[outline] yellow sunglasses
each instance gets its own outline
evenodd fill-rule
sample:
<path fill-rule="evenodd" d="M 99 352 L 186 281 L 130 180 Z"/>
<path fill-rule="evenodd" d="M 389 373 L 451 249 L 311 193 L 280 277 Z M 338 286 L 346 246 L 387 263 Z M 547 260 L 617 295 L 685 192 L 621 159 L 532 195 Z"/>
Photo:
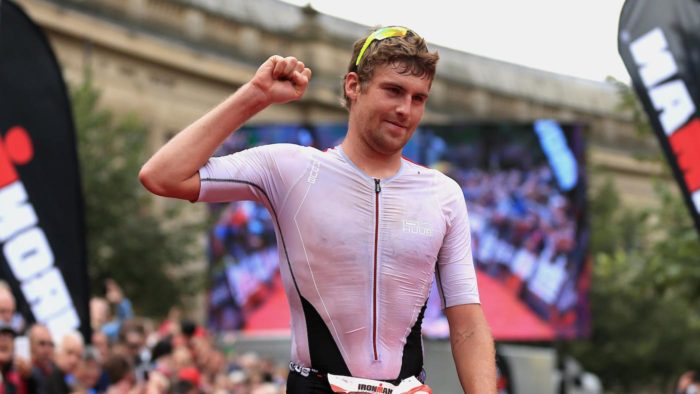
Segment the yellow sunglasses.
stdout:
<path fill-rule="evenodd" d="M 362 58 L 366 50 L 371 44 L 374 41 L 379 41 L 383 40 L 387 38 L 396 37 L 404 37 L 410 32 L 415 35 L 415 33 L 409 29 L 404 27 L 398 26 L 391 26 L 378 29 L 368 36 L 363 45 L 357 57 L 355 64 L 356 68 L 360 63 Z"/>

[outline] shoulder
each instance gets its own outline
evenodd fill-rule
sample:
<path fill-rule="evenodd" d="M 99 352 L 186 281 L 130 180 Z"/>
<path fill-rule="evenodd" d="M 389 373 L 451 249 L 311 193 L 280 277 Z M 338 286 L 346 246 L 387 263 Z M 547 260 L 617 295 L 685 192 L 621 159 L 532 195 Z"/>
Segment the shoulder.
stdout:
<path fill-rule="evenodd" d="M 319 158 L 322 152 L 315 148 L 288 143 L 280 143 L 278 144 L 267 145 L 267 150 L 269 161 L 274 162 L 280 173 L 293 173 L 299 171 L 303 171 L 309 164 L 312 161 Z"/>
<path fill-rule="evenodd" d="M 462 186 L 456 180 L 436 169 L 422 167 L 421 171 L 426 171 L 426 175 L 430 177 L 430 189 L 436 202 L 449 222 L 452 223 L 455 218 L 461 218 L 466 217 L 466 203 Z"/>
<path fill-rule="evenodd" d="M 274 144 L 262 145 L 249 148 L 241 152 L 253 152 L 262 154 L 277 155 L 288 155 L 290 154 L 295 155 L 308 154 L 315 149 L 290 143 L 276 143 Z"/>
<path fill-rule="evenodd" d="M 462 187 L 452 178 L 441 172 L 437 170 L 433 170 L 435 173 L 435 181 L 438 185 L 440 189 L 450 194 L 454 194 L 460 196 L 458 197 L 463 197 Z"/>
<path fill-rule="evenodd" d="M 445 198 L 454 199 L 457 197 L 463 198 L 462 188 L 457 182 L 437 169 L 424 166 L 403 157 L 403 164 L 402 177 L 405 181 L 410 183 L 411 187 L 423 190 L 430 190 L 432 195 L 436 197 L 441 203 L 445 203 Z"/>
<path fill-rule="evenodd" d="M 416 174 L 420 174 L 431 183 L 431 187 L 435 190 L 437 195 L 443 198 L 447 196 L 463 198 L 462 188 L 455 180 L 437 169 L 432 168 L 421 165 L 404 158 L 410 172 Z"/>
<path fill-rule="evenodd" d="M 262 145 L 252 147 L 225 155 L 211 158 L 211 161 L 225 165 L 237 165 L 242 163 L 246 163 L 250 165 L 262 167 L 267 167 L 276 165 L 281 166 L 289 165 L 295 162 L 303 161 L 304 158 L 314 154 L 316 149 L 289 143 L 278 143 L 274 144 Z"/>

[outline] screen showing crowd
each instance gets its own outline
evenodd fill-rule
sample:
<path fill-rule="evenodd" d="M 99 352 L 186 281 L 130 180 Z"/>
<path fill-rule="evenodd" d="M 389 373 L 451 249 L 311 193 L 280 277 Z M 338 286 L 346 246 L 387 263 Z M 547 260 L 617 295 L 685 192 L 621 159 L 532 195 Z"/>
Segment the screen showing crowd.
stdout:
<path fill-rule="evenodd" d="M 497 340 L 536 341 L 584 337 L 589 331 L 588 291 L 590 283 L 583 128 L 579 125 L 563 125 L 544 120 L 529 124 L 491 124 L 425 125 L 418 129 L 404 151 L 404 157 L 425 166 L 438 169 L 453 179 L 461 186 L 468 209 L 472 236 L 472 249 L 484 311 Z M 211 281 L 209 304 L 209 327 L 215 330 L 283 331 L 289 328 L 289 315 L 280 280 L 273 222 L 271 216 L 262 205 L 245 201 L 226 204 L 209 204 L 212 217 L 208 246 Z M 250 126 L 236 132 L 222 145 L 216 155 L 230 154 L 257 145 L 286 142 L 315 147 L 321 150 L 340 144 L 345 133 L 345 124 L 330 125 L 284 125 Z M 423 334 L 428 337 L 442 338 L 448 336 L 448 326 L 433 287 L 423 323 Z"/>

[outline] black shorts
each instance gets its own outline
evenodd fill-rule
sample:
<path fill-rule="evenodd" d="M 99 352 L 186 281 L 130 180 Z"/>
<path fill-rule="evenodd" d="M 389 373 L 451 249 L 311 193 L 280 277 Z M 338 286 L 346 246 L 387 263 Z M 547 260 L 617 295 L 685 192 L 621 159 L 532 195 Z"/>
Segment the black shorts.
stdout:
<path fill-rule="evenodd" d="M 298 373 L 293 371 L 290 371 L 288 376 L 286 394 L 334 394 L 327 379 L 314 376 L 305 377 Z"/>

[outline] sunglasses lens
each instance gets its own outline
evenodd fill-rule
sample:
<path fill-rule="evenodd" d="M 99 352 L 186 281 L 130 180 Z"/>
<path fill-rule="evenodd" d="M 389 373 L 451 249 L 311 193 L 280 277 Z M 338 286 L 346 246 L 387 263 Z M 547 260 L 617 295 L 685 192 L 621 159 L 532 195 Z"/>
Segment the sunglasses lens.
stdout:
<path fill-rule="evenodd" d="M 405 36 L 407 33 L 407 29 L 399 27 L 389 27 L 380 30 L 376 32 L 376 40 L 381 40 L 392 37 L 401 36 Z"/>
<path fill-rule="evenodd" d="M 374 32 L 367 38 L 362 47 L 355 62 L 355 66 L 359 66 L 361 60 L 366 50 L 370 45 L 374 41 L 380 41 L 387 38 L 396 37 L 401 37 L 406 36 L 409 31 L 407 28 L 394 26 L 392 27 L 388 27 L 382 28 Z"/>

